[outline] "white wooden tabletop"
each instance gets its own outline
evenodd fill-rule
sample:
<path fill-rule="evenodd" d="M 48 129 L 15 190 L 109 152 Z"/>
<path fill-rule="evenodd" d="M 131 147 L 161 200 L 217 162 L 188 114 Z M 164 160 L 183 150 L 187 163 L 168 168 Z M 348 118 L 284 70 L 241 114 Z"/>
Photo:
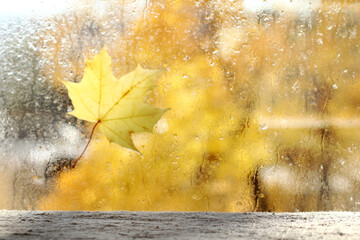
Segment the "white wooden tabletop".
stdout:
<path fill-rule="evenodd" d="M 195 212 L 189 213 L 183 212 L 59 212 L 19 211 L 6 211 L 0 211 L 0 239 L 360 239 L 360 213 L 350 212 L 326 212 L 294 213 L 215 213 Z"/>

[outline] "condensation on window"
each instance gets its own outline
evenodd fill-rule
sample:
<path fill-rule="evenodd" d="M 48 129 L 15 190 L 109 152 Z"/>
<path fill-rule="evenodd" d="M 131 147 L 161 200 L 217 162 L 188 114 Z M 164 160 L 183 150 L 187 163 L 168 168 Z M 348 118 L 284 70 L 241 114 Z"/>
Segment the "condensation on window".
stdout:
<path fill-rule="evenodd" d="M 360 89 L 358 58 L 360 59 L 359 40 L 360 5 L 355 1 L 294 0 L 290 1 L 235 0 L 231 1 L 122 0 L 42 1 L 15 1 L 0 6 L 0 182 L 0 209 L 82 210 L 216 211 L 231 212 L 258 211 L 358 211 L 360 207 L 359 181 Z M 155 89 L 149 93 L 146 102 L 157 107 L 169 109 L 153 129 L 153 133 L 136 133 L 132 137 L 141 154 L 111 143 L 97 131 L 84 156 L 75 168 L 70 167 L 83 151 L 93 126 L 68 114 L 74 108 L 61 81 L 81 82 L 86 60 L 95 56 L 105 45 L 112 58 L 112 70 L 117 78 L 133 70 L 138 65 L 150 69 L 163 69 Z M 23 7 L 20 11 L 17 7 L 20 3 Z"/>

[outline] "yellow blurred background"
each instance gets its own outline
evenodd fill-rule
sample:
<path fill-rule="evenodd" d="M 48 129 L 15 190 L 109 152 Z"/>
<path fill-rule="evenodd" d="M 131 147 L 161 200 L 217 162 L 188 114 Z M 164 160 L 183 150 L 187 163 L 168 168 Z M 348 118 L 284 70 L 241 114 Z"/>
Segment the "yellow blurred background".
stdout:
<path fill-rule="evenodd" d="M 359 76 L 360 5 L 355 1 L 226 1 L 198 0 L 194 1 L 178 0 L 146 1 L 135 17 L 126 18 L 136 1 L 108 0 L 102 13 L 92 5 L 92 1 L 79 1 L 79 13 L 69 18 L 62 16 L 52 20 L 55 27 L 44 32 L 38 44 L 48 44 L 49 51 L 43 52 L 56 63 L 43 71 L 56 81 L 60 89 L 62 80 L 79 81 L 83 75 L 84 57 L 90 58 L 106 44 L 113 59 L 113 72 L 119 77 L 134 69 L 137 64 L 150 69 L 166 69 L 157 82 L 157 88 L 149 95 L 147 102 L 169 110 L 154 128 L 154 134 L 137 134 L 133 136 L 135 144 L 143 156 L 109 142 L 98 133 L 84 157 L 74 169 L 60 173 L 49 193 L 38 202 L 37 208 L 43 210 L 218 211 L 230 212 L 267 211 L 360 210 L 359 144 L 360 112 Z M 93 38 L 96 46 L 72 39 L 73 45 L 65 47 L 74 32 L 85 34 L 86 28 L 106 34 L 107 38 Z M 56 40 L 49 43 L 45 40 L 50 36 Z M 106 6 L 111 6 L 111 13 L 106 13 Z M 88 134 L 92 126 L 86 125 Z"/>

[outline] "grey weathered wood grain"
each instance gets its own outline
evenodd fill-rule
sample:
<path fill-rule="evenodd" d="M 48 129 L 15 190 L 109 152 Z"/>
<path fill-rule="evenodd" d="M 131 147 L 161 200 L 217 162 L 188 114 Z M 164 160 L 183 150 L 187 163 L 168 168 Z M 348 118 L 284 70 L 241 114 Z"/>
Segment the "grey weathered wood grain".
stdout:
<path fill-rule="evenodd" d="M 348 212 L 270 213 L 205 213 L 195 212 L 191 213 L 181 212 L 162 212 L 158 213 L 150 212 L 66 212 L 12 211 L 0 211 L 0 239 L 120 239 L 144 239 L 148 238 L 161 239 L 234 239 L 242 238 L 251 239 L 360 239 L 360 213 Z"/>

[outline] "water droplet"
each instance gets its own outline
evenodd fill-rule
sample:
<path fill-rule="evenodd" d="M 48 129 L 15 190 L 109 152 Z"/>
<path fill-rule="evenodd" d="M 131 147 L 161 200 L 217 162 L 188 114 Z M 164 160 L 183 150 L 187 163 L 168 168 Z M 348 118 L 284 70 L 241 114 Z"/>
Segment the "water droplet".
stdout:
<path fill-rule="evenodd" d="M 269 127 L 265 124 L 263 124 L 258 128 L 261 130 L 267 130 L 268 128 Z"/>

